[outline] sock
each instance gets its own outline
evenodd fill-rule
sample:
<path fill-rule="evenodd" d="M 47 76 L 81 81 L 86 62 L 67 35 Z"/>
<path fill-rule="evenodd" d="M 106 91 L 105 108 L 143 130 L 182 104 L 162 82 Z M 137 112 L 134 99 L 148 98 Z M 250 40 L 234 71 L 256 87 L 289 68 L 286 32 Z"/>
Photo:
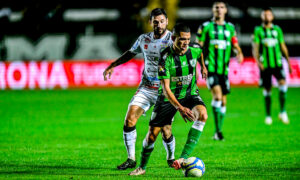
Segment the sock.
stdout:
<path fill-rule="evenodd" d="M 163 140 L 163 144 L 166 150 L 167 154 L 167 160 L 175 159 L 175 138 L 172 134 L 170 138 L 165 140 L 164 138 Z"/>
<path fill-rule="evenodd" d="M 221 106 L 222 102 L 220 101 L 212 100 L 212 103 L 211 103 L 213 110 L 214 117 L 215 123 L 216 132 L 220 132 L 220 128 L 219 124 L 221 116 L 220 113 L 221 115 L 220 110 L 221 112 Z"/>
<path fill-rule="evenodd" d="M 136 131 L 136 127 L 134 126 L 135 127 L 130 127 L 124 126 L 123 131 L 123 138 L 125 146 L 127 151 L 128 157 L 130 159 L 135 160 L 135 146 L 137 135 Z"/>
<path fill-rule="evenodd" d="M 220 110 L 220 116 L 219 127 L 220 133 L 222 130 L 223 125 L 226 112 L 226 106 L 222 106 Z"/>
<path fill-rule="evenodd" d="M 271 116 L 271 92 L 266 92 L 268 91 L 264 90 L 263 93 L 265 101 L 265 104 L 266 116 Z"/>
<path fill-rule="evenodd" d="M 280 109 L 280 113 L 282 113 L 286 111 L 285 106 L 287 90 L 287 85 L 280 85 L 279 88 L 279 95 Z"/>
<path fill-rule="evenodd" d="M 187 140 L 183 150 L 180 157 L 181 158 L 187 159 L 194 149 L 197 143 L 198 142 L 202 132 L 205 125 L 205 122 L 197 121 L 195 121 L 189 132 Z"/>
<path fill-rule="evenodd" d="M 148 143 L 146 139 L 146 137 L 143 141 L 143 146 L 141 156 L 141 162 L 140 167 L 145 170 L 147 165 L 150 158 L 150 156 L 154 148 L 154 143 Z"/>

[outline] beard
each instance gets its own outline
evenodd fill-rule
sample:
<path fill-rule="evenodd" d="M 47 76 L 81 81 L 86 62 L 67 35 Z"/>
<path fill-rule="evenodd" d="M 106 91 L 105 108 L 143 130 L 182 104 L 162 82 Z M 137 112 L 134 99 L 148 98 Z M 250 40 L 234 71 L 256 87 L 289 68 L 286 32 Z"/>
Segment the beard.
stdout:
<path fill-rule="evenodd" d="M 158 28 L 154 30 L 154 34 L 157 36 L 160 36 L 165 33 L 166 29 L 167 28 L 163 29 L 158 29 Z M 160 33 L 160 31 L 161 31 L 161 32 Z"/>
<path fill-rule="evenodd" d="M 272 22 L 273 21 L 265 20 L 264 19 L 263 24 L 265 24 L 266 25 Z"/>

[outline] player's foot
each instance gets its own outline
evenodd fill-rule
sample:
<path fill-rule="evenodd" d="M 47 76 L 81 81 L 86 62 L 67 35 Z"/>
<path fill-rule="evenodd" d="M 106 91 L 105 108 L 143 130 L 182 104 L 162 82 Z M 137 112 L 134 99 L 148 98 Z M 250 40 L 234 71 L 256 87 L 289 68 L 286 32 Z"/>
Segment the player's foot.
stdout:
<path fill-rule="evenodd" d="M 176 159 L 170 159 L 172 160 L 167 160 L 167 163 L 169 167 L 173 168 L 173 166 L 172 166 L 175 160 Z"/>
<path fill-rule="evenodd" d="M 128 175 L 132 176 L 136 176 L 145 174 L 145 170 L 140 167 L 138 167 L 138 168 L 128 174 Z"/>
<path fill-rule="evenodd" d="M 289 124 L 289 120 L 286 112 L 283 112 L 279 114 L 279 119 L 285 124 Z"/>
<path fill-rule="evenodd" d="M 136 166 L 136 161 L 133 160 L 128 158 L 125 162 L 118 166 L 117 165 L 117 169 L 121 170 L 125 170 L 129 168 L 135 168 Z"/>
<path fill-rule="evenodd" d="M 225 140 L 223 135 L 222 132 L 216 132 L 214 136 L 213 137 L 214 140 L 221 141 Z"/>
<path fill-rule="evenodd" d="M 268 115 L 265 119 L 265 124 L 267 125 L 271 125 L 272 123 L 272 118 L 269 116 Z"/>
<path fill-rule="evenodd" d="M 180 159 L 174 161 L 172 165 L 172 167 L 173 167 L 177 170 L 182 168 L 182 164 L 184 160 L 184 158 L 180 158 Z"/>

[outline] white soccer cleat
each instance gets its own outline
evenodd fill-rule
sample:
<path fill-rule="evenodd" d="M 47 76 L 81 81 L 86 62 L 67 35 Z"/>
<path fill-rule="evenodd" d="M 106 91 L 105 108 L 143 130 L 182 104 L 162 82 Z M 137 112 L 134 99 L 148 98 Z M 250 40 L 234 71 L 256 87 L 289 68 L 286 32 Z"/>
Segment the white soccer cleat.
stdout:
<path fill-rule="evenodd" d="M 289 124 L 289 120 L 286 112 L 283 112 L 279 114 L 279 119 L 285 124 Z"/>
<path fill-rule="evenodd" d="M 265 124 L 267 125 L 271 125 L 272 123 L 272 118 L 269 116 L 268 115 L 265 119 Z"/>
<path fill-rule="evenodd" d="M 128 174 L 128 175 L 132 176 L 136 176 L 145 174 L 145 170 L 144 170 L 140 167 L 138 167 L 138 168 Z"/>

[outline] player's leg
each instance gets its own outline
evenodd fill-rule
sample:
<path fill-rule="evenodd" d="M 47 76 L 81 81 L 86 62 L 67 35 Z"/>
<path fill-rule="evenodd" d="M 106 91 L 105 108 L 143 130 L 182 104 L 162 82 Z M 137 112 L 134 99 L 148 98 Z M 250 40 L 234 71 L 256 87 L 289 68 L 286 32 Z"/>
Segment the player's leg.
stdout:
<path fill-rule="evenodd" d="M 189 131 L 186 143 L 183 149 L 179 159 L 174 162 L 173 165 L 175 169 L 179 169 L 181 168 L 181 164 L 183 161 L 183 160 L 188 158 L 194 149 L 198 142 L 203 131 L 206 121 L 208 117 L 206 107 L 203 105 L 196 105 L 192 110 L 196 119 Z"/>
<path fill-rule="evenodd" d="M 163 127 L 162 128 L 161 133 L 162 131 L 163 144 L 166 150 L 167 154 L 167 162 L 170 168 L 171 167 L 175 159 L 175 138 L 172 133 L 172 129 L 171 125 L 167 125 Z"/>
<path fill-rule="evenodd" d="M 222 130 L 224 122 L 226 111 L 227 97 L 228 96 L 224 95 L 222 97 L 222 102 L 220 112 L 220 118 L 219 125 L 219 129 L 221 133 L 219 135 L 219 139 L 222 140 L 224 139 L 222 132 Z"/>
<path fill-rule="evenodd" d="M 278 81 L 279 87 L 279 94 L 280 110 L 279 118 L 283 123 L 288 124 L 289 124 L 289 120 L 287 115 L 285 106 L 286 102 L 286 96 L 288 87 L 287 86 L 285 79 L 282 79 Z"/>
<path fill-rule="evenodd" d="M 269 69 L 265 69 L 265 70 L 260 72 L 260 86 L 263 87 L 263 94 L 264 98 L 265 112 L 266 115 L 265 120 L 265 124 L 270 125 L 272 124 L 271 111 L 271 91 L 272 85 L 271 81 L 272 75 Z"/>
<path fill-rule="evenodd" d="M 150 158 L 150 156 L 154 148 L 154 144 L 158 135 L 161 130 L 161 127 L 151 127 L 150 125 L 149 130 L 144 140 L 143 141 L 143 146 L 141 156 L 141 163 L 139 167 L 130 173 L 128 174 L 131 175 L 140 175 L 145 174 L 145 170 Z"/>
<path fill-rule="evenodd" d="M 124 170 L 128 168 L 133 168 L 136 166 L 135 153 L 135 146 L 137 135 L 136 130 L 136 126 L 135 126 L 139 117 L 144 113 L 144 109 L 136 105 L 131 105 L 128 110 L 126 116 L 124 124 L 123 133 L 123 138 L 126 149 L 127 150 L 128 158 L 125 162 L 118 166 L 117 168 L 121 170 Z"/>
<path fill-rule="evenodd" d="M 221 115 L 222 96 L 222 89 L 220 85 L 215 85 L 212 89 L 211 87 L 211 92 L 213 97 L 212 104 L 211 102 L 214 117 L 215 127 L 215 134 L 214 138 L 215 140 L 219 140 L 218 135 L 221 131 L 220 127 Z"/>

